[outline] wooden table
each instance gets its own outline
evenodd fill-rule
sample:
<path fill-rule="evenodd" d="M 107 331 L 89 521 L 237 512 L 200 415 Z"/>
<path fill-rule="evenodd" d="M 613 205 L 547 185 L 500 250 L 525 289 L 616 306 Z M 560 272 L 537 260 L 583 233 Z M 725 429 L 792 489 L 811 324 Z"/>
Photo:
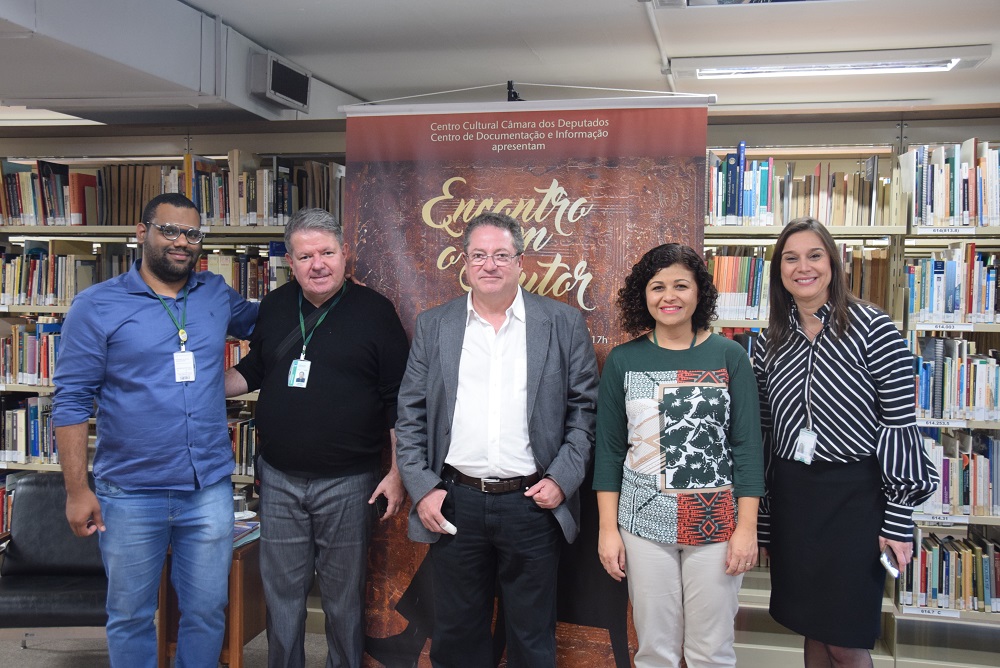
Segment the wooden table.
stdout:
<path fill-rule="evenodd" d="M 233 557 L 229 580 L 229 604 L 226 610 L 226 625 L 222 651 L 219 660 L 231 668 L 243 668 L 243 646 L 266 628 L 266 610 L 260 573 L 259 540 L 255 540 L 233 550 Z M 176 594 L 170 582 L 171 557 L 168 553 L 161 580 L 159 593 L 158 664 L 159 668 L 168 668 L 170 658 L 176 654 L 179 614 Z"/>

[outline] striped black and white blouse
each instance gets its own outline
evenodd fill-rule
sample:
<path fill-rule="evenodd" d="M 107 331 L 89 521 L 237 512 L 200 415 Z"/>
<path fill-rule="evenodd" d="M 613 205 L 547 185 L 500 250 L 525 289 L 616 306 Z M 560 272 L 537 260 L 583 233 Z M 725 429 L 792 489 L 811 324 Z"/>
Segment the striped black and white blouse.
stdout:
<path fill-rule="evenodd" d="M 774 455 L 792 461 L 800 429 L 807 426 L 807 385 L 813 430 L 818 436 L 813 461 L 850 463 L 873 455 L 878 457 L 887 504 L 881 534 L 887 538 L 904 541 L 912 539 L 912 508 L 932 495 L 939 478 L 922 445 L 915 419 L 915 397 L 912 356 L 888 315 L 871 305 L 853 304 L 849 307 L 849 331 L 838 340 L 831 328 L 828 303 L 814 314 L 825 323 L 820 333 L 810 342 L 802 330 L 793 304 L 791 337 L 776 358 L 766 363 L 767 347 L 766 335 L 761 336 L 754 354 L 754 367 L 759 386 L 764 446 L 768 464 Z M 769 536 L 769 510 L 767 497 L 762 500 L 758 529 L 762 544 Z"/>

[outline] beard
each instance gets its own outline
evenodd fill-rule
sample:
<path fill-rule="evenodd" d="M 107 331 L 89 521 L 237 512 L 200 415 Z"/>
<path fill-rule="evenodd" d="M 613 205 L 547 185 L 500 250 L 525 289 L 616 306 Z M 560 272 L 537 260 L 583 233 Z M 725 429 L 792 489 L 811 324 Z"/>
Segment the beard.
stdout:
<path fill-rule="evenodd" d="M 168 257 L 168 251 L 182 252 L 169 246 L 165 247 L 155 247 L 147 241 L 143 246 L 142 260 L 145 266 L 152 274 L 162 281 L 169 283 L 186 280 L 197 262 L 201 249 L 183 249 L 190 255 L 186 262 L 179 264 Z"/>

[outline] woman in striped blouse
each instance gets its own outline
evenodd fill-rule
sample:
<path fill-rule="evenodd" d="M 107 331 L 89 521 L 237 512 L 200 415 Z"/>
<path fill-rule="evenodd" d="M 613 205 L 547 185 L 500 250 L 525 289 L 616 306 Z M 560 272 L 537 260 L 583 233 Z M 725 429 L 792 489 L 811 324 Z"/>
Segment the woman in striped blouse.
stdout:
<path fill-rule="evenodd" d="M 791 220 L 777 240 L 771 265 L 769 326 L 753 355 L 762 409 L 762 429 L 767 460 L 767 488 L 758 525 L 760 543 L 770 554 L 772 588 L 769 612 L 776 621 L 805 637 L 805 666 L 872 666 L 869 651 L 879 635 L 881 603 L 885 574 L 878 559 L 882 548 L 890 548 L 900 565 L 911 561 L 912 509 L 934 492 L 938 477 L 922 447 L 915 421 L 912 356 L 888 315 L 849 294 L 839 254 L 830 233 L 814 218 Z"/>

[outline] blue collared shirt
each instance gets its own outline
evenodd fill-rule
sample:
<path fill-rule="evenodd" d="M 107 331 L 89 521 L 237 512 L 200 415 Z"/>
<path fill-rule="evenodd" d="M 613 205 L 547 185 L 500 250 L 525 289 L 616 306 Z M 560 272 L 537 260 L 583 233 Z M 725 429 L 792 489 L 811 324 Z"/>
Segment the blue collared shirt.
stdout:
<path fill-rule="evenodd" d="M 186 349 L 194 354 L 197 378 L 190 382 L 175 382 L 174 353 L 180 350 L 178 330 L 156 295 L 141 278 L 137 261 L 129 272 L 82 291 L 73 301 L 62 328 L 61 347 L 54 377 L 53 423 L 61 427 L 88 421 L 97 402 L 97 447 L 94 465 L 95 476 L 125 489 L 190 490 L 213 484 L 232 474 L 234 463 L 226 416 L 224 380 L 224 354 L 226 335 L 249 339 L 259 306 L 246 301 L 219 276 L 210 272 L 192 273 L 187 284 Z M 178 322 L 182 322 L 185 301 L 183 288 L 176 298 L 162 297 Z"/>

